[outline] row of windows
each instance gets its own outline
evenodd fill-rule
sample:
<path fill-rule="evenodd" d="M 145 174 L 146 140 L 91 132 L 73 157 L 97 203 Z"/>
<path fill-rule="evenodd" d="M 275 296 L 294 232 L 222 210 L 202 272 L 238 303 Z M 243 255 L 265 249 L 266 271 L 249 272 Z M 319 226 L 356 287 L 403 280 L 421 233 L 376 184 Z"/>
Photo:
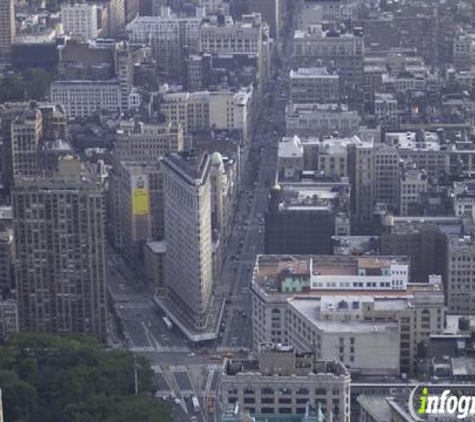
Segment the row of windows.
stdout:
<path fill-rule="evenodd" d="M 269 387 L 264 387 L 260 389 L 261 395 L 273 395 L 277 393 L 280 395 L 292 395 L 293 391 L 289 388 L 282 388 L 276 389 Z M 339 389 L 316 388 L 313 393 L 317 396 L 326 396 L 331 393 L 334 396 L 339 396 L 341 392 Z M 293 394 L 300 395 L 308 395 L 312 393 L 309 388 L 302 387 L 295 390 Z M 243 395 L 254 395 L 257 391 L 253 388 L 248 387 L 243 390 Z M 227 390 L 228 395 L 238 395 L 238 389 L 234 387 Z M 338 404 L 340 399 L 333 399 L 334 404 Z M 290 398 L 286 400 L 290 403 L 292 399 Z"/>

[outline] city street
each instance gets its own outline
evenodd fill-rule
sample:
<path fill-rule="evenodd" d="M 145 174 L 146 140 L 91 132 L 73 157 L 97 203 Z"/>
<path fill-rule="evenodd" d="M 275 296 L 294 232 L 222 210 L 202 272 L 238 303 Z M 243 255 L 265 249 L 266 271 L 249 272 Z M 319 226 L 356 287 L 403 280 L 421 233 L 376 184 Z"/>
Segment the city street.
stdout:
<path fill-rule="evenodd" d="M 154 302 L 152 288 L 144 284 L 142 280 L 112 248 L 108 249 L 108 289 L 114 303 L 115 311 L 121 320 L 125 339 L 125 347 L 149 359 L 155 373 L 154 380 L 157 400 L 168 400 L 173 404 L 173 420 L 181 422 L 215 421 L 219 403 L 219 385 L 224 353 L 242 354 L 246 356 L 252 345 L 251 298 L 249 288 L 257 255 L 264 252 L 264 217 L 268 205 L 269 189 L 275 184 L 278 142 L 285 133 L 285 108 L 288 96 L 288 72 L 291 58 L 292 42 L 287 42 L 283 48 L 284 56 L 278 78 L 271 78 L 267 89 L 271 94 L 270 103 L 262 107 L 262 114 L 258 119 L 243 177 L 243 183 L 228 244 L 217 293 L 227 298 L 217 342 L 193 346 L 176 327 L 167 328 L 163 320 L 163 313 Z M 200 410 L 196 411 L 192 403 L 192 396 L 198 397 Z M 208 401 L 211 397 L 214 401 L 211 408 Z"/>
<path fill-rule="evenodd" d="M 166 326 L 162 319 L 163 315 L 152 299 L 153 294 L 149 288 L 143 284 L 117 253 L 108 248 L 108 270 L 107 274 L 108 290 L 113 300 L 116 312 L 122 322 L 127 347 L 135 352 L 146 351 L 180 352 L 189 353 L 186 339 L 176 330 L 167 330 Z"/>

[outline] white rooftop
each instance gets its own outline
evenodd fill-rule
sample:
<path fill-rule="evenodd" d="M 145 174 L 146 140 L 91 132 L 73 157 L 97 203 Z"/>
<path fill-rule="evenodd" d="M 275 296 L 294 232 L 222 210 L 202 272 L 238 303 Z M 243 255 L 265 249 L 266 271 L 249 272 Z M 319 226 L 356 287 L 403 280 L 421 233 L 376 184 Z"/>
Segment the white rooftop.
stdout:
<path fill-rule="evenodd" d="M 303 147 L 299 137 L 295 135 L 292 137 L 283 137 L 278 147 L 278 156 L 281 158 L 303 157 Z"/>
<path fill-rule="evenodd" d="M 416 150 L 414 149 L 440 151 L 440 143 L 438 134 L 434 132 L 424 132 L 424 139 L 420 142 L 416 142 L 416 132 L 412 131 L 404 132 L 387 132 L 385 136 L 386 142 L 396 146 L 400 149 L 407 149 Z"/>
<path fill-rule="evenodd" d="M 162 253 L 166 253 L 167 248 L 166 241 L 149 241 L 151 242 L 147 242 L 147 246 L 151 249 L 153 253 L 158 253 L 156 254 Z"/>
<path fill-rule="evenodd" d="M 313 299 L 301 299 L 297 298 L 289 299 L 289 304 L 308 319 L 311 323 L 319 329 L 325 332 L 344 333 L 382 333 L 391 330 L 398 329 L 398 323 L 390 321 L 380 321 L 350 320 L 342 318 L 341 320 L 321 320 L 323 307 L 321 300 L 317 298 Z M 335 303 L 345 300 L 349 303 L 351 309 L 351 297 L 333 296 L 328 298 Z M 364 297 L 365 303 L 371 302 L 372 298 Z M 346 309 L 343 313 L 349 313 Z"/>
<path fill-rule="evenodd" d="M 0 206 L 0 220 L 11 220 L 13 217 L 12 207 L 10 206 Z"/>
<path fill-rule="evenodd" d="M 330 73 L 326 67 L 313 67 L 309 68 L 300 68 L 296 70 L 290 70 L 290 79 L 303 79 L 319 77 L 319 78 L 323 77 L 326 78 L 339 79 L 339 75 Z"/>

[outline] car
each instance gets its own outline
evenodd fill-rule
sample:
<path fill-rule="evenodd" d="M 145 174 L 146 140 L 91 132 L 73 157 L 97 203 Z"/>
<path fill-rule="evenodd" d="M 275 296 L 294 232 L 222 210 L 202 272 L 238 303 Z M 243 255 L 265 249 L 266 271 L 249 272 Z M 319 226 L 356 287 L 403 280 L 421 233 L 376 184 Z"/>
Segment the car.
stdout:
<path fill-rule="evenodd" d="M 192 352 L 188 354 L 187 357 L 195 357 L 196 355 L 196 354 Z"/>

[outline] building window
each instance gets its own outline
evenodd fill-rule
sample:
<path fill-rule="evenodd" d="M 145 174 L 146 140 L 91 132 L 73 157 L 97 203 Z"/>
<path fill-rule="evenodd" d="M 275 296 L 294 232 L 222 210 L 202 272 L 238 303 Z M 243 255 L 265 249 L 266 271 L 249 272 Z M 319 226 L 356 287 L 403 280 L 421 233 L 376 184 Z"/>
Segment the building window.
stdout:
<path fill-rule="evenodd" d="M 290 398 L 280 398 L 279 400 L 279 404 L 290 404 L 292 403 L 292 399 Z"/>

